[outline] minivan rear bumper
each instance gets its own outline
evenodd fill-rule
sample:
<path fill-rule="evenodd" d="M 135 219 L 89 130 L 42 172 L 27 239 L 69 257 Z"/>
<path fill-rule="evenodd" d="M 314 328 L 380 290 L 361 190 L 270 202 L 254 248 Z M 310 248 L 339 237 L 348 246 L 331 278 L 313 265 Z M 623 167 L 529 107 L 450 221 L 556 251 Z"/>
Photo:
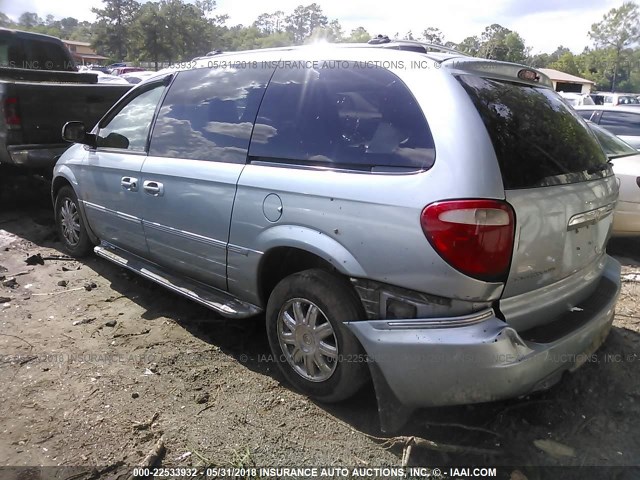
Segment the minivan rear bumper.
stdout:
<path fill-rule="evenodd" d="M 613 320 L 616 301 L 620 290 L 620 263 L 608 256 L 602 277 L 595 293 L 579 305 L 574 306 L 558 320 L 544 327 L 519 333 L 489 310 L 471 316 L 441 319 L 381 320 L 350 322 L 346 324 L 359 340 L 366 351 L 379 400 L 381 391 L 391 392 L 399 404 L 409 407 L 420 407 L 478 403 L 520 396 L 548 388 L 558 381 L 564 372 L 574 370 L 586 362 L 595 360 L 594 353 L 606 338 Z M 441 326 L 446 319 L 456 326 Z"/>

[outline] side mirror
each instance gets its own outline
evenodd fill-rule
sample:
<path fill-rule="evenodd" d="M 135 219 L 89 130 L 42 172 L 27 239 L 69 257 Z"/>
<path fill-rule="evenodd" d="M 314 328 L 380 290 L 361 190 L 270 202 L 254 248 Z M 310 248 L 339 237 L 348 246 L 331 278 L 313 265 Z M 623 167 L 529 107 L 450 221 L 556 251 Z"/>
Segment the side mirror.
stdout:
<path fill-rule="evenodd" d="M 129 146 L 129 142 L 128 138 L 120 134 L 112 132 L 106 137 L 97 136 L 97 146 L 102 147 L 114 148 L 121 149 L 127 149 Z"/>
<path fill-rule="evenodd" d="M 88 145 L 95 148 L 95 135 L 89 134 L 86 132 L 86 128 L 83 122 L 76 121 L 72 121 L 65 124 L 62 129 L 62 138 L 66 141 L 73 143 L 78 143 Z"/>

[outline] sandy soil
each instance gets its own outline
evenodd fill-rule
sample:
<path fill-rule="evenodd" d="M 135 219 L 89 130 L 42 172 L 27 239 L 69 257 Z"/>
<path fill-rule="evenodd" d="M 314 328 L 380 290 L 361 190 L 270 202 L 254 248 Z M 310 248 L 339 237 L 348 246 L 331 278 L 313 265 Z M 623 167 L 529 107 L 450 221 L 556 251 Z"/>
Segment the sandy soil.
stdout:
<path fill-rule="evenodd" d="M 132 470 L 127 466 L 139 464 L 162 436 L 166 449 L 161 466 L 338 466 L 361 467 L 401 466 L 404 449 L 401 441 L 383 442 L 371 387 L 350 401 L 339 405 L 319 405 L 288 388 L 271 363 L 262 319 L 230 321 L 94 256 L 78 261 L 64 258 L 55 234 L 46 182 L 35 179 L 4 178 L 0 198 L 0 317 L 0 466 L 80 466 L 81 478 L 126 478 Z M 420 410 L 399 435 L 434 441 L 411 448 L 408 465 L 473 465 L 506 466 L 500 471 L 504 478 L 566 478 L 580 470 L 580 478 L 640 478 L 640 344 L 639 281 L 625 281 L 612 332 L 597 357 L 548 392 L 512 401 L 462 407 Z M 613 241 L 609 249 L 623 263 L 623 274 L 640 273 L 640 240 Z M 44 264 L 27 265 L 26 258 L 40 253 Z M 587 465 L 588 470 L 552 468 Z"/>

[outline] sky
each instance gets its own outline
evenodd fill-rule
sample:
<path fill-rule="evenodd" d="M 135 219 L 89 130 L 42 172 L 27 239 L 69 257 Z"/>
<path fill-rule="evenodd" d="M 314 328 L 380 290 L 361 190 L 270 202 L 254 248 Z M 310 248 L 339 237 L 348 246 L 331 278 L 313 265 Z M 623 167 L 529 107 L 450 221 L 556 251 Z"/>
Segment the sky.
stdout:
<path fill-rule="evenodd" d="M 622 5 L 622 0 L 448 0 L 444 1 L 414 0 L 373 1 L 369 0 L 315 0 L 322 7 L 324 13 L 330 20 L 338 18 L 346 34 L 356 27 L 362 26 L 373 35 L 384 34 L 393 37 L 397 32 L 402 36 L 410 30 L 417 36 L 427 27 L 438 27 L 444 34 L 445 39 L 458 43 L 468 36 L 478 35 L 490 24 L 497 23 L 519 33 L 534 53 L 552 53 L 560 44 L 579 54 L 584 47 L 592 45 L 587 33 L 593 23 L 599 22 L 605 13 Z M 81 20 L 95 20 L 90 7 L 101 7 L 101 0 L 0 0 L 0 11 L 16 20 L 23 11 L 35 12 L 43 18 L 50 13 L 57 18 L 72 16 Z M 301 4 L 308 5 L 314 0 L 279 0 L 269 3 L 257 0 L 218 0 L 215 14 L 226 14 L 230 17 L 227 25 L 243 24 L 250 25 L 259 14 L 281 10 L 288 14 Z"/>

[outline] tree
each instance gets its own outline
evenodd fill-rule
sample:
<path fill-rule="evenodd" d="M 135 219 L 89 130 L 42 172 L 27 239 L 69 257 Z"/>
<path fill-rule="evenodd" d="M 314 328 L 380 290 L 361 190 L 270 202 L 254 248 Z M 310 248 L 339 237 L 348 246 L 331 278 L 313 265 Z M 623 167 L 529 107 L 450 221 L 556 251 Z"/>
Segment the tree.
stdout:
<path fill-rule="evenodd" d="M 147 2 L 140 9 L 132 26 L 131 30 L 134 34 L 132 45 L 132 50 L 135 51 L 138 60 L 145 60 L 154 62 L 156 71 L 160 62 L 170 56 L 170 49 L 171 45 L 166 30 L 166 20 L 163 16 L 159 3 Z"/>
<path fill-rule="evenodd" d="M 626 2 L 619 8 L 614 8 L 604 15 L 602 20 L 598 23 L 593 24 L 589 33 L 589 37 L 593 40 L 597 48 L 602 47 L 606 49 L 611 49 L 614 53 L 614 66 L 611 90 L 615 92 L 621 57 L 624 49 L 630 46 L 637 44 L 640 39 L 640 29 L 638 24 L 640 15 L 637 4 L 630 2 Z"/>
<path fill-rule="evenodd" d="M 320 41 L 337 43 L 341 41 L 343 36 L 342 28 L 338 20 L 333 20 L 326 26 L 320 26 L 315 28 L 312 32 L 310 36 L 306 39 L 304 43 L 312 43 Z"/>
<path fill-rule="evenodd" d="M 476 36 L 471 36 L 465 38 L 461 43 L 457 45 L 457 49 L 466 54 L 472 56 L 478 56 L 480 52 L 481 44 L 480 39 Z"/>
<path fill-rule="evenodd" d="M 549 64 L 548 68 L 554 69 L 569 74 L 578 76 L 580 73 L 573 54 L 574 53 L 568 52 L 562 55 L 558 60 Z"/>
<path fill-rule="evenodd" d="M 549 54 L 545 53 L 540 53 L 542 54 L 537 54 L 529 57 L 526 61 L 527 64 L 535 68 L 545 68 L 551 63 L 549 58 Z"/>
<path fill-rule="evenodd" d="M 259 29 L 263 34 L 269 35 L 282 32 L 284 29 L 285 17 L 283 11 L 278 11 L 271 13 L 264 13 L 258 16 L 256 20 L 252 25 Z"/>
<path fill-rule="evenodd" d="M 493 24 L 486 27 L 480 38 L 481 40 L 480 56 L 490 59 L 503 60 L 507 58 L 508 48 L 506 45 L 506 36 L 512 31 L 498 24 Z"/>
<path fill-rule="evenodd" d="M 210 13 L 207 9 L 207 4 L 202 2 L 192 4 L 177 0 L 162 0 L 156 3 L 150 2 L 143 4 L 129 29 L 134 40 L 130 46 L 137 60 L 144 60 L 153 61 L 158 69 L 158 63 L 168 61 L 189 60 L 197 56 L 201 56 L 220 46 L 212 44 L 212 33 L 216 31 L 214 23 L 216 19 L 209 19 L 205 16 Z"/>
<path fill-rule="evenodd" d="M 135 0 L 103 0 L 104 8 L 100 9 L 96 8 L 92 8 L 92 12 L 96 14 L 97 20 L 95 36 L 91 46 L 121 60 L 125 59 L 128 53 L 128 47 L 131 35 L 130 28 L 140 8 L 140 4 Z"/>
<path fill-rule="evenodd" d="M 44 24 L 42 20 L 36 13 L 30 12 L 25 12 L 20 15 L 18 22 L 18 26 L 25 29 L 32 29 L 37 26 Z"/>
<path fill-rule="evenodd" d="M 425 41 L 429 43 L 444 45 L 445 41 L 444 36 L 440 29 L 433 27 L 428 27 L 423 31 L 422 35 Z"/>
<path fill-rule="evenodd" d="M 290 33 L 286 32 L 277 32 L 262 38 L 258 39 L 258 48 L 266 48 L 281 47 L 293 45 L 293 39 Z"/>
<path fill-rule="evenodd" d="M 78 20 L 72 17 L 67 17 L 56 22 L 61 30 L 62 38 L 70 38 L 74 31 L 78 28 L 79 24 Z"/>
<path fill-rule="evenodd" d="M 344 41 L 350 43 L 366 43 L 371 39 L 371 35 L 369 33 L 365 28 L 360 26 L 352 30 L 349 37 L 345 38 Z"/>
<path fill-rule="evenodd" d="M 15 22 L 14 22 L 5 14 L 1 12 L 0 13 L 0 27 L 7 28 L 11 28 L 15 26 Z"/>
<path fill-rule="evenodd" d="M 293 39 L 296 44 L 302 44 L 305 39 L 310 36 L 314 29 L 318 27 L 326 27 L 328 23 L 328 19 L 324 15 L 320 6 L 315 3 L 305 6 L 299 5 L 290 16 L 286 16 L 286 30 L 293 35 Z"/>
<path fill-rule="evenodd" d="M 525 46 L 524 41 L 520 35 L 516 32 L 511 31 L 504 37 L 504 43 L 506 47 L 506 53 L 503 60 L 515 63 L 522 63 L 526 61 L 527 54 L 527 50 Z"/>

